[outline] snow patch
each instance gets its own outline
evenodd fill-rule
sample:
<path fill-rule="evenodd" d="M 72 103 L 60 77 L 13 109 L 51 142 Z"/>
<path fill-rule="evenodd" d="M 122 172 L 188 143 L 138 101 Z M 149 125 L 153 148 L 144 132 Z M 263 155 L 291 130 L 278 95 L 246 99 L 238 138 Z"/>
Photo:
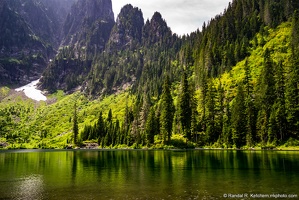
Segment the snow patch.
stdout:
<path fill-rule="evenodd" d="M 19 92 L 19 91 L 23 91 L 27 97 L 28 97 L 34 100 L 39 101 L 46 101 L 47 99 L 47 97 L 41 93 L 43 92 L 37 89 L 37 85 L 39 81 L 39 79 L 34 81 L 33 81 L 30 83 L 26 85 L 19 88 L 14 89 Z"/>

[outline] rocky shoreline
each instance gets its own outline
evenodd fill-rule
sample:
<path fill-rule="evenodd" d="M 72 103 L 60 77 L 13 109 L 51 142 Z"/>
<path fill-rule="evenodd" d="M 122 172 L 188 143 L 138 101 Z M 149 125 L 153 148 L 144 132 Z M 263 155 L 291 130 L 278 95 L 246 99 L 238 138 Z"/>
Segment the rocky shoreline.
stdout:
<path fill-rule="evenodd" d="M 99 145 L 96 143 L 87 143 L 83 144 L 79 147 L 74 147 L 71 145 L 67 146 L 66 149 L 99 149 Z"/>
<path fill-rule="evenodd" d="M 0 148 L 6 148 L 9 144 L 5 142 L 0 142 Z"/>

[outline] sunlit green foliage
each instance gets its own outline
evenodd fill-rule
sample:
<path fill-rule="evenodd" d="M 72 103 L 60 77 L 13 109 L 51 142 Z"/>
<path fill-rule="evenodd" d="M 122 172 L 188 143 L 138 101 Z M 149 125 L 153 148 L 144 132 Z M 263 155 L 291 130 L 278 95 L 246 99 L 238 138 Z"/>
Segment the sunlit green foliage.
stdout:
<path fill-rule="evenodd" d="M 109 51 L 87 53 L 84 48 L 74 50 L 71 46 L 62 48 L 45 73 L 42 86 L 53 92 L 58 88 L 68 91 L 82 85 L 82 93 L 78 92 L 65 96 L 61 91 L 49 96 L 50 100 L 45 104 L 8 96 L 6 89 L 1 93 L 0 114 L 0 136 L 12 145 L 24 144 L 28 147 L 45 148 L 65 147 L 72 143 L 74 121 L 78 126 L 78 144 L 96 143 L 103 148 L 121 148 L 125 147 L 138 148 L 146 147 L 155 148 L 188 148 L 196 146 L 203 147 L 207 146 L 211 147 L 238 148 L 259 146 L 263 148 L 294 144 L 298 139 L 299 98 L 298 47 L 298 16 L 294 6 L 291 1 L 258 1 L 244 0 L 231 3 L 223 15 L 211 20 L 208 25 L 204 25 L 202 31 L 197 31 L 189 35 L 180 37 L 172 33 L 159 13 L 155 13 L 152 19 L 142 23 L 140 10 L 127 5 L 124 10 L 132 10 L 141 18 L 135 22 L 132 13 L 122 13 L 123 18 L 113 28 L 114 33 L 125 32 L 129 33 L 123 44 L 111 39 L 109 43 Z M 133 28 L 125 19 L 139 26 L 133 32 L 128 32 Z M 76 101 L 77 112 L 74 116 L 74 105 Z M 58 81 L 60 85 L 52 84 Z"/>

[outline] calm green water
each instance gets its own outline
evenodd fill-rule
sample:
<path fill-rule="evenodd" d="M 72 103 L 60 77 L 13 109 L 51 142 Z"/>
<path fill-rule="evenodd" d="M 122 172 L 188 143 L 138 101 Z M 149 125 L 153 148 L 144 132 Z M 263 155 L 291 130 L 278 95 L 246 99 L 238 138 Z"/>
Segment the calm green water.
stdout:
<path fill-rule="evenodd" d="M 104 199 L 224 199 L 225 194 L 290 194 L 299 195 L 299 152 L 271 151 L 222 151 L 213 150 L 209 151 L 195 150 L 193 151 L 25 151 L 12 151 L 0 152 L 0 199 Z M 238 198 L 225 198 L 229 200 Z M 244 199 L 253 199 L 249 197 Z"/>

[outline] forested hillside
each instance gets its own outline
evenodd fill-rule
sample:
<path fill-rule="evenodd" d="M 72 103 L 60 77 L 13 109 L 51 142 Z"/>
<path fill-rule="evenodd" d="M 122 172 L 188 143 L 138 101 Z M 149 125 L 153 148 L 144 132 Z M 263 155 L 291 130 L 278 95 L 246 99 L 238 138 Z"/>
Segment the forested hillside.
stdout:
<path fill-rule="evenodd" d="M 9 144 L 27 143 L 31 147 L 65 147 L 73 143 L 79 146 L 88 143 L 96 143 L 103 147 L 117 147 L 132 146 L 136 148 L 144 146 L 157 148 L 168 147 L 197 147 L 248 148 L 254 147 L 269 148 L 280 146 L 298 146 L 299 116 L 299 12 L 299 2 L 290 0 L 234 0 L 222 13 L 203 25 L 202 29 L 181 37 L 173 33 L 160 13 L 156 12 L 151 19 L 144 22 L 142 11 L 131 5 L 125 5 L 114 22 L 111 0 L 84 1 L 79 0 L 72 8 L 64 23 L 62 41 L 59 51 L 44 71 L 40 87 L 54 94 L 50 104 L 25 102 L 27 109 L 16 112 L 15 103 L 9 103 L 12 98 L 7 89 L 2 89 L 0 110 L 2 114 L 0 136 Z M 57 97 L 62 91 L 74 94 Z M 90 12 L 97 6 L 102 8 L 97 12 Z M 13 100 L 20 104 L 24 104 L 23 100 Z M 46 120 L 34 116 L 44 116 Z"/>

